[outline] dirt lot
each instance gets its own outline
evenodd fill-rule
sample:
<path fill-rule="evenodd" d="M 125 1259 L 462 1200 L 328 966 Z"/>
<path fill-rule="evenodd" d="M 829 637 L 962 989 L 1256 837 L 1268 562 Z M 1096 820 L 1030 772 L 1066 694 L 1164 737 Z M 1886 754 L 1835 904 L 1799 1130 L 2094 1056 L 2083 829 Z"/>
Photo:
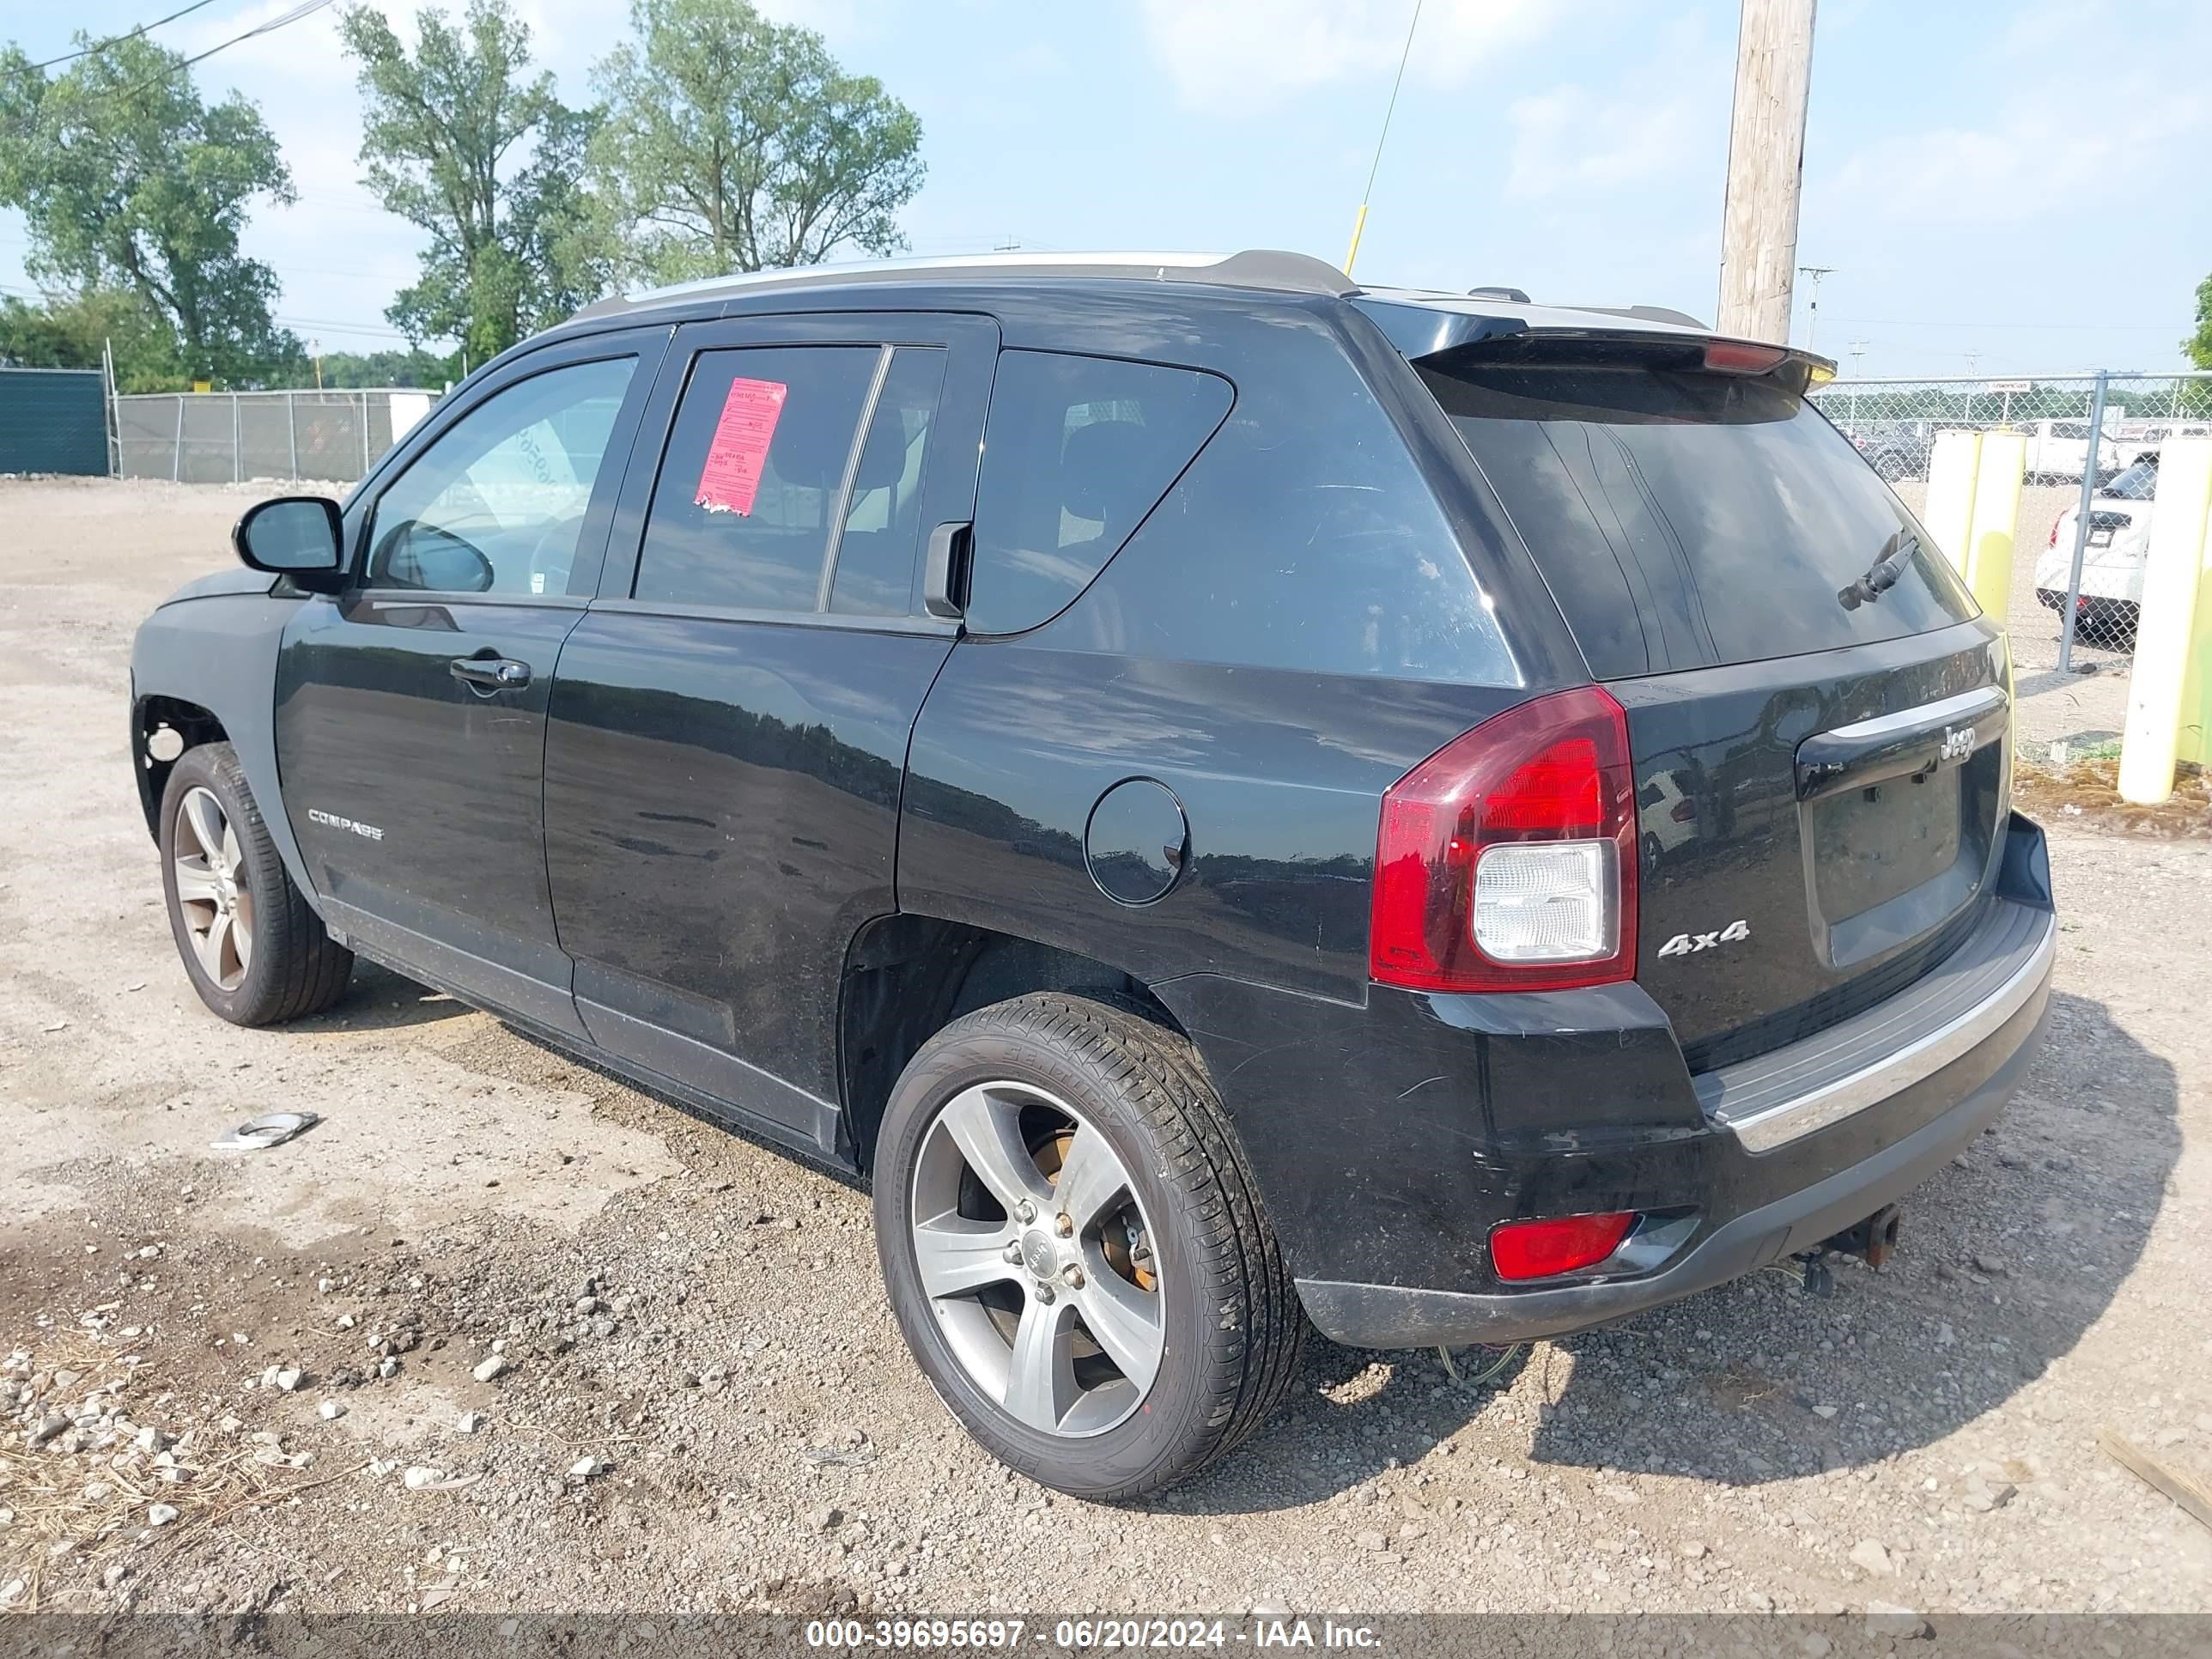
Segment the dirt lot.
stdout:
<path fill-rule="evenodd" d="M 446 1000 L 367 968 L 333 1014 L 284 1031 L 234 1030 L 200 1008 L 174 959 L 124 743 L 127 651 L 135 623 L 173 585 L 224 559 L 223 530 L 251 493 L 213 488 L 0 482 L 0 664 L 12 710 L 0 892 L 0 1598 L 11 1607 L 190 1609 L 860 1608 L 944 1611 L 1610 1609 L 2212 1609 L 2212 1534 L 2116 1466 L 2096 1443 L 2108 1424 L 2173 1468 L 2212 1475 L 2212 1340 L 2201 1252 L 2212 1231 L 2212 1046 L 2200 1006 L 2212 976 L 2212 846 L 2051 830 L 2065 925 L 2052 1040 L 2000 1126 L 1909 1202 L 1904 1251 L 1880 1278 L 1854 1267 L 1820 1300 L 1778 1269 L 1623 1326 L 1505 1357 L 1314 1351 L 1291 1409 L 1211 1477 L 1142 1511 L 1075 1504 L 1006 1474 L 964 1441 L 904 1355 L 878 1290 L 865 1194 L 615 1083 Z M 208 1143 L 247 1115 L 304 1107 L 325 1121 L 276 1152 L 224 1158 Z"/>

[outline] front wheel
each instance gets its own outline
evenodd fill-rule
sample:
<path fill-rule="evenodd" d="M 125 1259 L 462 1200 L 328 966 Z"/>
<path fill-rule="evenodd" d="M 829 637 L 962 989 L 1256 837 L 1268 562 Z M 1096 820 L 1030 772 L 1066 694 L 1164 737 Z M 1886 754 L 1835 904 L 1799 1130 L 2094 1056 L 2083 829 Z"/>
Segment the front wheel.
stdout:
<path fill-rule="evenodd" d="M 963 1017 L 927 1042 L 901 1077 L 884 1121 L 873 1179 L 878 1247 L 892 1308 L 917 1362 L 968 1431 L 999 1460 L 1060 1491 L 1105 1502 L 1137 1498 L 1179 1482 L 1235 1445 L 1272 1412 L 1295 1377 L 1304 1331 L 1303 1312 L 1221 1104 L 1188 1042 L 1130 1006 L 1048 993 L 1023 997 Z"/>
<path fill-rule="evenodd" d="M 351 952 L 333 941 L 286 871 L 258 811 L 231 744 L 220 743 L 190 749 L 175 763 L 165 786 L 159 821 L 165 899 L 176 945 L 195 989 L 210 1009 L 234 1024 L 257 1026 L 303 1017 L 328 1008 L 344 992 L 352 964 Z"/>

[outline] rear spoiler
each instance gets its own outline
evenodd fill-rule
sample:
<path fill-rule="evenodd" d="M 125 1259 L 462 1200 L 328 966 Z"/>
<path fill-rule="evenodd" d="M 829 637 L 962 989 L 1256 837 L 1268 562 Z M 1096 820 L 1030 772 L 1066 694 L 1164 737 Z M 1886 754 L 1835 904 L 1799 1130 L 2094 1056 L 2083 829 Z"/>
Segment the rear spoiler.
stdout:
<path fill-rule="evenodd" d="M 1352 302 L 1380 327 L 1403 356 L 1416 365 L 1448 372 L 1459 363 L 1616 363 L 1627 354 L 1656 366 L 1693 371 L 1775 377 L 1799 395 L 1836 377 L 1835 362 L 1795 348 L 1722 336 L 1664 320 L 1651 307 L 1597 314 L 1631 316 L 1646 327 L 1541 325 L 1518 316 L 1482 313 L 1362 298 Z"/>

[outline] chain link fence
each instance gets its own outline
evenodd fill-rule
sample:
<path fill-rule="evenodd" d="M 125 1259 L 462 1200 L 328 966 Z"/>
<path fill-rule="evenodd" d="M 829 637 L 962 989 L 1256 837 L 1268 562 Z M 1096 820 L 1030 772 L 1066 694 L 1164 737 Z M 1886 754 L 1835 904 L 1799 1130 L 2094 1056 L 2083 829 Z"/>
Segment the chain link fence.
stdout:
<path fill-rule="evenodd" d="M 1916 513 L 1924 507 L 1929 466 L 1938 432 L 2010 430 L 2024 435 L 2026 459 L 2008 617 L 2016 675 L 2024 698 L 2061 689 L 2072 717 L 2050 733 L 2094 744 L 2116 738 L 2142 599 L 2161 446 L 2172 436 L 2212 436 L 2212 373 L 2156 376 L 2106 373 L 2014 378 L 1835 381 L 1814 393 L 1816 403 Z M 2083 692 L 2081 677 L 2092 674 L 2116 681 L 2109 691 Z"/>
<path fill-rule="evenodd" d="M 390 389 L 137 394 L 115 398 L 119 476 L 201 483 L 278 480 L 352 483 L 426 414 L 437 394 L 422 390 Z"/>

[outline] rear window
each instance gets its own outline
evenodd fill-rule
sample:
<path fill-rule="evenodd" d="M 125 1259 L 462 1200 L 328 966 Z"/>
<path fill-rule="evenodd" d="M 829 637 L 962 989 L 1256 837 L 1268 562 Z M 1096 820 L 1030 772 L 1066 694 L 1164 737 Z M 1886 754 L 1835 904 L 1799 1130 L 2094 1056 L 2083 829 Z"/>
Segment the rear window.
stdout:
<path fill-rule="evenodd" d="M 1504 504 L 1600 678 L 1759 660 L 1929 632 L 1976 614 L 1972 602 L 1942 556 L 1851 443 L 1812 406 L 1771 380 L 1626 362 L 1549 365 L 1527 361 L 1418 367 Z M 1838 597 L 1906 538 L 1918 540 L 1897 582 L 1873 603 L 1847 608 Z"/>

